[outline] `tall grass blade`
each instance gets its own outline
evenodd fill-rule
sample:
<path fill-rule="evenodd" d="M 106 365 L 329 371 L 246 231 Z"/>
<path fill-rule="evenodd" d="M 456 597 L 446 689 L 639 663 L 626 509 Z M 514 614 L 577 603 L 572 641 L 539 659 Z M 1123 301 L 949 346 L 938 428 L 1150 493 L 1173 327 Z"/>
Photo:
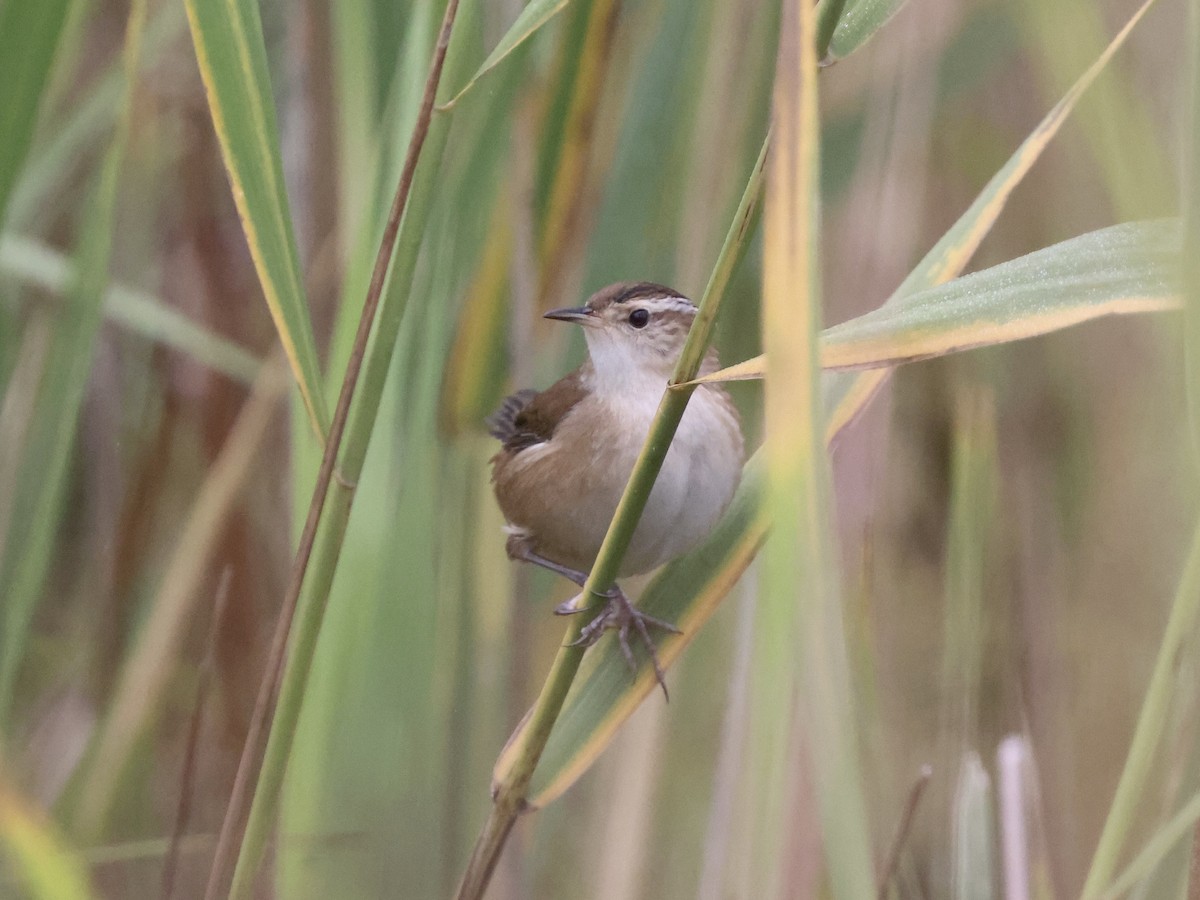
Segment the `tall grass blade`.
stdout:
<path fill-rule="evenodd" d="M 0 225 L 4 224 L 9 200 L 32 143 L 39 109 L 70 5 L 70 0 L 39 0 L 39 2 L 6 2 L 0 9 L 0 59 L 4 59 L 5 73 L 0 85 Z"/>
<path fill-rule="evenodd" d="M 323 392 L 315 342 L 283 176 L 277 125 L 270 85 L 260 16 L 256 0 L 185 0 L 195 51 L 235 202 L 265 298 L 315 434 L 323 440 L 329 429 L 329 414 Z"/>
<path fill-rule="evenodd" d="M 232 896 L 248 896 L 274 820 L 283 779 L 355 493 L 376 420 L 400 325 L 406 309 L 450 124 L 448 115 L 433 116 L 433 107 L 448 53 L 459 0 L 448 0 L 406 158 L 386 224 L 326 446 L 258 697 L 206 892 L 211 900 L 221 895 L 248 794 L 254 792 L 233 875 Z M 251 780 L 264 731 L 270 726 L 261 769 L 254 784 Z M 336 474 L 336 485 L 328 513 L 321 519 Z M 272 715 L 275 695 L 279 705 Z"/>
<path fill-rule="evenodd" d="M 1142 881 L 1152 876 L 1157 868 L 1173 850 L 1180 846 L 1183 841 L 1192 835 L 1197 824 L 1200 820 L 1200 794 L 1190 798 L 1169 821 L 1164 824 L 1154 833 L 1141 850 L 1121 873 L 1117 875 L 1102 896 L 1106 900 L 1113 900 L 1124 896 Z"/>
<path fill-rule="evenodd" d="M 0 594 L 6 598 L 2 609 L 3 634 L 0 646 L 0 723 L 6 722 L 13 697 L 13 690 L 29 627 L 54 552 L 59 510 L 64 496 L 80 408 L 90 372 L 93 346 L 100 325 L 114 230 L 114 216 L 120 173 L 129 137 L 133 95 L 142 30 L 146 13 L 146 0 L 134 0 L 127 20 L 123 56 L 126 90 L 122 111 L 89 197 L 71 283 L 68 293 L 70 313 L 59 318 L 37 393 L 37 417 L 22 454 L 22 475 L 14 508 L 5 512 L 10 518 L 0 564 Z"/>
<path fill-rule="evenodd" d="M 815 14 L 806 2 L 784 4 L 772 109 L 777 143 L 771 159 L 764 211 L 763 290 L 763 344 L 767 363 L 764 395 L 766 504 L 774 532 L 765 549 L 762 586 L 756 611 L 756 657 L 753 671 L 754 699 L 751 710 L 749 809 L 754 811 L 757 896 L 778 896 L 790 851 L 786 842 L 797 755 L 793 741 L 797 725 L 813 739 L 805 743 L 817 800 L 829 893 L 836 898 L 862 898 L 874 895 L 875 880 L 842 606 L 838 556 L 832 529 L 829 468 L 823 437 L 819 343 L 821 320 L 819 153 L 820 142 Z"/>

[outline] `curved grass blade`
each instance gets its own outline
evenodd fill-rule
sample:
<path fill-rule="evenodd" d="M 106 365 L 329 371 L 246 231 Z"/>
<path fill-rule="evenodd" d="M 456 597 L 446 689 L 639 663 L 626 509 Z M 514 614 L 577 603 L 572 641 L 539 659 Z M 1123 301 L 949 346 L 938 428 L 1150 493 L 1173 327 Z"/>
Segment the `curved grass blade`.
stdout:
<path fill-rule="evenodd" d="M 1049 333 L 1104 316 L 1179 309 L 1179 229 L 1174 220 L 1152 222 L 1129 223 L 1098 230 L 897 300 L 862 316 L 826 329 L 822 337 L 822 366 L 827 369 L 866 369 L 888 367 L 976 348 L 1007 343 Z M 753 379 L 763 377 L 762 356 L 708 375 L 697 382 Z"/>
<path fill-rule="evenodd" d="M 825 331 L 822 352 L 822 366 L 832 369 L 885 367 L 1043 335 L 1103 316 L 1159 311 L 1180 307 L 1178 270 L 1179 230 L 1174 220 L 1124 224 L 1092 232 L 909 296 Z"/>
<path fill-rule="evenodd" d="M 329 426 L 329 415 L 321 384 L 316 347 L 301 275 L 298 252 L 284 184 L 277 125 L 271 95 L 260 16 L 255 0 L 187 0 L 186 6 L 192 38 L 213 121 L 235 201 L 263 292 L 316 436 L 323 441 Z"/>
<path fill-rule="evenodd" d="M 439 106 L 439 110 L 446 110 L 454 106 L 478 81 L 481 77 L 494 68 L 559 12 L 569 4 L 570 0 L 530 0 L 492 51 L 476 71 L 451 99 Z"/>
<path fill-rule="evenodd" d="M 195 322 L 157 297 L 132 287 L 114 283 L 109 285 L 104 294 L 104 314 L 109 320 L 147 339 L 160 342 L 225 375 L 244 384 L 252 383 L 262 363 L 255 355 L 237 343 L 214 332 Z M 21 236 L 8 235 L 0 238 L 0 272 L 54 292 L 65 291 L 70 281 L 70 262 L 66 257 L 40 241 Z"/>
<path fill-rule="evenodd" d="M 0 82 L 0 225 L 4 220 L 9 198 L 28 153 L 33 136 L 39 107 L 67 16 L 70 0 L 39 0 L 39 2 L 6 2 L 0 9 L 0 59 L 4 60 L 5 75 Z"/>
<path fill-rule="evenodd" d="M 20 475 L 13 507 L 3 512 L 7 519 L 0 527 L 5 537 L 0 544 L 0 593 L 5 599 L 0 617 L 0 723 L 7 718 L 13 698 L 13 687 L 23 654 L 30 623 L 53 558 L 59 510 L 65 497 L 78 417 L 87 385 L 95 339 L 102 320 L 102 302 L 109 275 L 117 192 L 131 125 L 133 92 L 147 0 L 134 0 L 127 20 L 123 58 L 126 87 L 122 110 L 88 200 L 68 294 L 71 313 L 58 317 L 36 394 L 36 417 L 24 446 L 16 449 Z"/>
<path fill-rule="evenodd" d="M 277 813 L 281 788 L 357 488 L 377 418 L 400 327 L 406 313 L 453 116 L 432 114 L 444 67 L 452 78 L 460 59 L 461 41 L 451 40 L 460 0 L 447 0 L 405 159 L 386 221 L 339 396 L 329 442 L 325 447 L 299 545 L 222 828 L 205 897 L 221 897 L 235 853 L 231 897 L 248 896 Z M 478 15 L 478 3 L 468 1 L 463 11 L 465 19 Z M 239 847 L 235 847 L 244 813 L 247 819 Z M 252 792 L 248 814 L 244 805 Z"/>
<path fill-rule="evenodd" d="M 1194 643 L 1194 631 L 1200 615 L 1200 526 L 1196 526 L 1154 666 L 1118 785 L 1081 894 L 1083 900 L 1095 900 L 1107 891 L 1115 873 L 1122 845 L 1142 805 L 1147 781 L 1159 759 L 1158 749 L 1170 715 L 1172 696 L 1179 679 L 1178 661 Z"/>

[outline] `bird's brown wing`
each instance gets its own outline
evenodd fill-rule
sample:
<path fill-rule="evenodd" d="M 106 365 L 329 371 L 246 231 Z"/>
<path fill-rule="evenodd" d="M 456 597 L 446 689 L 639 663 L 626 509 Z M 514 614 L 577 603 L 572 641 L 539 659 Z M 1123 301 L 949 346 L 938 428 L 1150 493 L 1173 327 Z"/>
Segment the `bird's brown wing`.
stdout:
<path fill-rule="evenodd" d="M 584 395 L 583 373 L 581 368 L 569 374 L 544 391 L 522 390 L 506 398 L 496 412 L 486 420 L 491 435 L 501 441 L 503 450 L 513 453 L 550 439 L 559 423 Z"/>

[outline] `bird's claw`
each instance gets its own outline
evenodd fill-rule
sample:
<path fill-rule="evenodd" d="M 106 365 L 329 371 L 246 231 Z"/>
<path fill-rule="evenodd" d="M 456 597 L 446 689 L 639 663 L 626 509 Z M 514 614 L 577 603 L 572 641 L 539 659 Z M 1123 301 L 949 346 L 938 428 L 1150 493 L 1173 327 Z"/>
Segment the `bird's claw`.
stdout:
<path fill-rule="evenodd" d="M 584 595 L 578 594 L 559 604 L 553 611 L 555 615 L 563 616 L 572 615 L 584 611 L 590 607 L 586 604 L 580 605 Z M 605 591 L 595 593 L 600 597 L 611 601 L 618 597 L 623 595 L 620 589 L 615 586 Z"/>
<path fill-rule="evenodd" d="M 570 646 L 590 646 L 598 641 L 605 631 L 612 629 L 616 631 L 619 647 L 631 671 L 636 675 L 637 664 L 629 643 L 629 634 L 631 627 L 636 629 L 646 649 L 654 669 L 657 681 L 668 701 L 669 697 L 664 672 L 659 662 L 655 645 L 649 634 L 648 625 L 679 635 L 680 630 L 673 624 L 638 610 L 633 605 L 619 588 L 615 587 L 601 595 L 609 599 L 605 609 L 581 629 L 579 637 Z M 582 611 L 574 607 L 564 609 L 568 604 L 563 604 L 555 611 L 561 615 Z"/>

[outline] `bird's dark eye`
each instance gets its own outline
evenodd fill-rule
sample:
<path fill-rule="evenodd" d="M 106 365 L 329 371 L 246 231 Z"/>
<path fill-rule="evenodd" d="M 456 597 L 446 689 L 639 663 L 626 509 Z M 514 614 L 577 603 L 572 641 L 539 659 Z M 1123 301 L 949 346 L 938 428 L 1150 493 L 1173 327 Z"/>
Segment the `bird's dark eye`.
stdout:
<path fill-rule="evenodd" d="M 650 315 L 646 309 L 639 308 L 632 311 L 629 316 L 629 321 L 632 326 L 639 329 L 645 327 L 649 321 Z"/>

